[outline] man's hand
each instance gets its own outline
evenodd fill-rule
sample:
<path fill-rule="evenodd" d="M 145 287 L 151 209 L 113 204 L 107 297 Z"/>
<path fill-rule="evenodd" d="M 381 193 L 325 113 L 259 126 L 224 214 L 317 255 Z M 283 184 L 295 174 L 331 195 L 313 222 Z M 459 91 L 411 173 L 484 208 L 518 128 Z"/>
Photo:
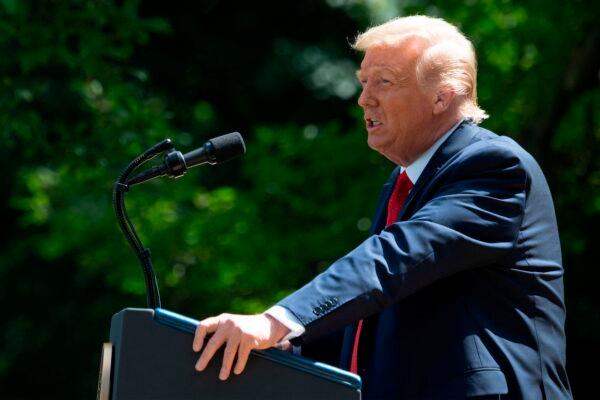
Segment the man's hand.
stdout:
<path fill-rule="evenodd" d="M 234 374 L 240 374 L 245 368 L 251 349 L 265 349 L 275 346 L 290 330 L 274 318 L 267 314 L 249 315 L 222 314 L 218 316 L 207 318 L 201 321 L 196 330 L 193 346 L 194 352 L 200 352 L 203 346 L 206 335 L 213 332 L 213 335 L 204 348 L 195 367 L 199 371 L 203 371 L 218 349 L 226 342 L 222 366 L 218 378 L 225 381 L 229 376 L 234 359 L 237 353 L 237 362 L 234 370 Z"/>

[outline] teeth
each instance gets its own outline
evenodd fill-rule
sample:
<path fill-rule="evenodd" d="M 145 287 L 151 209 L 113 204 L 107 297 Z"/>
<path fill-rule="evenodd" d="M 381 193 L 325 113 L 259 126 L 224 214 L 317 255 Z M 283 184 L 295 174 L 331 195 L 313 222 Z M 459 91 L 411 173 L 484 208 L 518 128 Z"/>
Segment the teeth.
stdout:
<path fill-rule="evenodd" d="M 371 118 L 367 119 L 368 123 L 369 126 L 373 127 L 378 126 L 382 124 L 381 122 L 375 119 L 369 119 Z"/>

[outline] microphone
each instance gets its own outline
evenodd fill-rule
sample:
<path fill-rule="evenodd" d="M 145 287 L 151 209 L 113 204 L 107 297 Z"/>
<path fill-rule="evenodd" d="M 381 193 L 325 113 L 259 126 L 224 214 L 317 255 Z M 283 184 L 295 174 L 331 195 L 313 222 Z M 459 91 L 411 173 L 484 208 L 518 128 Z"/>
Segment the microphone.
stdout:
<path fill-rule="evenodd" d="M 211 139 L 201 147 L 184 155 L 178 151 L 173 151 L 163 156 L 163 165 L 158 165 L 133 177 L 126 182 L 129 186 L 142 183 L 160 176 L 166 175 L 172 178 L 177 178 L 185 174 L 188 168 L 207 163 L 213 165 L 225 162 L 244 154 L 246 150 L 244 140 L 239 132 L 234 132 Z"/>

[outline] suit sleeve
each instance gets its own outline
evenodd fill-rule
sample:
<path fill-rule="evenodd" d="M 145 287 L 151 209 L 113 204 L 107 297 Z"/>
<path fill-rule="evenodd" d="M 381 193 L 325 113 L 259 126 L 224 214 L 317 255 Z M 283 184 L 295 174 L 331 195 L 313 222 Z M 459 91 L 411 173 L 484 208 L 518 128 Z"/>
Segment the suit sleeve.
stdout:
<path fill-rule="evenodd" d="M 527 175 L 521 161 L 513 151 L 502 143 L 471 146 L 438 171 L 434 179 L 439 181 L 438 188 L 428 201 L 407 220 L 398 222 L 370 237 L 307 284 L 277 304 L 291 311 L 307 329 L 295 342 L 308 341 L 375 313 L 441 279 L 468 269 L 481 267 L 498 262 L 515 246 L 523 216 L 527 184 Z"/>

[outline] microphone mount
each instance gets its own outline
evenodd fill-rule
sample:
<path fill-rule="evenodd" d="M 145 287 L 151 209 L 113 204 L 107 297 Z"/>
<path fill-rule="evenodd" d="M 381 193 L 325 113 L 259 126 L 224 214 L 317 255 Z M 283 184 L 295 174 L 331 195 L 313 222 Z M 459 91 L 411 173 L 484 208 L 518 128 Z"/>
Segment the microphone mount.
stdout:
<path fill-rule="evenodd" d="M 131 186 L 142 183 L 154 178 L 166 175 L 172 178 L 176 178 L 184 175 L 188 168 L 208 163 L 212 165 L 228 161 L 245 153 L 245 145 L 242 137 L 239 132 L 233 132 L 209 140 L 203 146 L 184 155 L 175 149 L 170 139 L 166 139 L 156 144 L 129 163 L 119 176 L 114 186 L 113 193 L 113 204 L 119 225 L 131 247 L 140 261 L 144 275 L 148 307 L 152 309 L 161 308 L 161 301 L 156 276 L 152 265 L 150 250 L 143 246 L 132 223 L 128 217 L 125 206 L 125 194 Z M 139 167 L 164 152 L 162 164 L 157 165 L 130 178 L 131 174 Z"/>
<path fill-rule="evenodd" d="M 172 178 L 177 178 L 185 174 L 188 168 L 200 165 L 207 164 L 213 165 L 225 162 L 241 155 L 245 153 L 245 145 L 242 137 L 239 132 L 233 132 L 218 137 L 212 138 L 199 148 L 189 152 L 184 155 L 181 152 L 174 150 L 168 153 L 164 156 L 162 165 L 157 165 L 127 180 L 127 184 L 131 186 L 137 184 L 162 176 L 166 175 Z"/>

